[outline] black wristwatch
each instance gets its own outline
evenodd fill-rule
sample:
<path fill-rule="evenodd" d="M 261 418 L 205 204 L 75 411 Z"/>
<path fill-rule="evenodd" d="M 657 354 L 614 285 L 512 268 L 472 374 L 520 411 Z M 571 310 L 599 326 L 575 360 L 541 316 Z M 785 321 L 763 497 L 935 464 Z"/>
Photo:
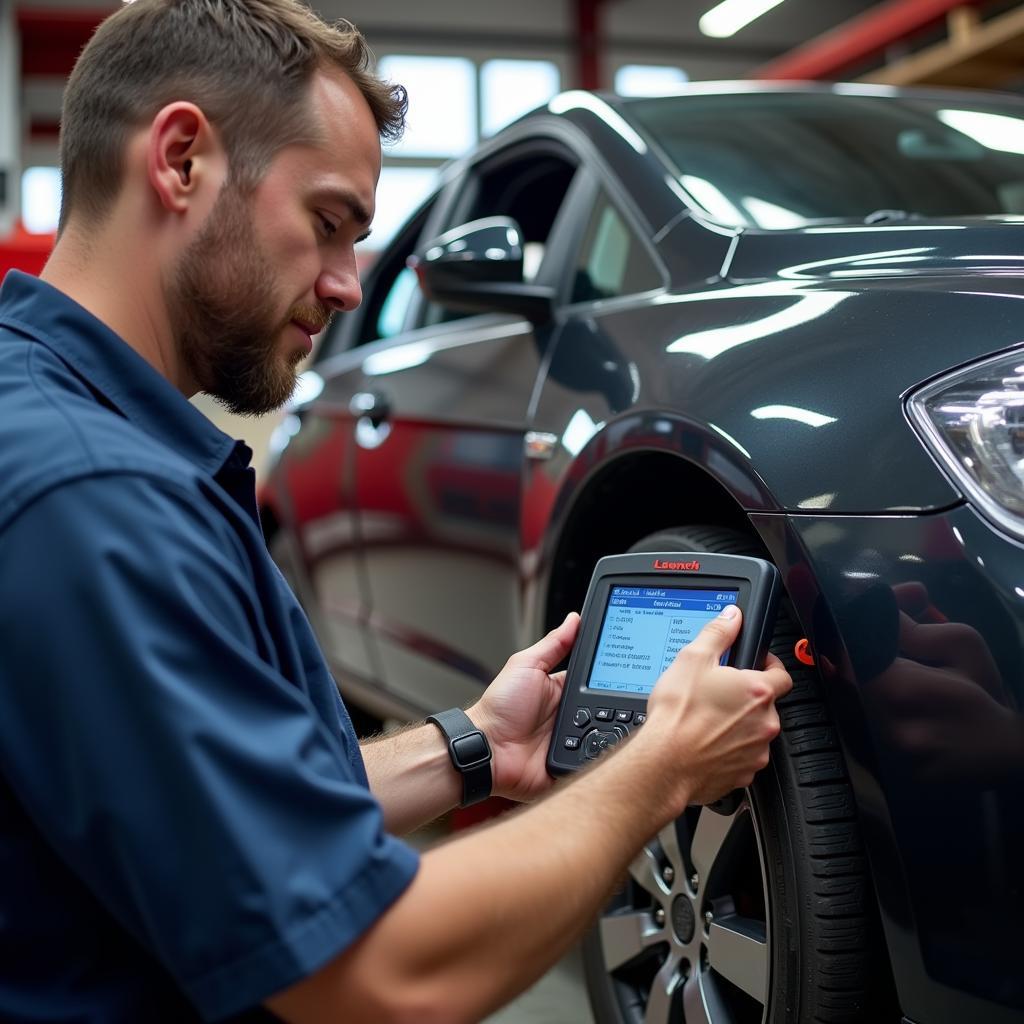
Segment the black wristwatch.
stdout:
<path fill-rule="evenodd" d="M 453 708 L 430 716 L 425 720 L 436 725 L 446 737 L 450 757 L 455 768 L 463 777 L 463 795 L 461 806 L 466 807 L 486 799 L 491 795 L 492 785 L 491 761 L 492 753 L 485 735 L 461 709 Z"/>

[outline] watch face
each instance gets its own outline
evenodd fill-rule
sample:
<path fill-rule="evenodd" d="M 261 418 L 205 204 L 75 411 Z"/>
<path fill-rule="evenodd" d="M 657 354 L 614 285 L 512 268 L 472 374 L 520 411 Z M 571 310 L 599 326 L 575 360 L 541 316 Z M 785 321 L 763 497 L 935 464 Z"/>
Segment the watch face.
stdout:
<path fill-rule="evenodd" d="M 478 731 L 453 740 L 451 745 L 458 765 L 463 768 L 484 762 L 489 761 L 491 754 L 489 747 L 483 733 Z"/>

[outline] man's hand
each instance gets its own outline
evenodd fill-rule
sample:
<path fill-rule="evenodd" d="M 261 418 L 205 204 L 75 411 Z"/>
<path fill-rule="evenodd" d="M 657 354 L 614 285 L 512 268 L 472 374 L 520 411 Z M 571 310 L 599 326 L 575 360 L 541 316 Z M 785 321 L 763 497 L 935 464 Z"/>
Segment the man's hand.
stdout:
<path fill-rule="evenodd" d="M 768 765 L 769 744 L 781 730 L 774 702 L 790 690 L 793 682 L 779 659 L 769 653 L 764 670 L 740 670 L 719 665 L 723 653 L 735 642 L 741 623 L 741 612 L 733 605 L 706 625 L 692 643 L 683 648 L 655 685 L 648 704 L 648 720 L 637 735 L 660 743 L 663 758 L 670 759 L 665 775 L 675 788 L 664 795 L 675 802 L 710 803 L 734 789 L 748 785 L 757 771 Z M 682 813 L 682 805 L 672 810 L 673 814 Z"/>
<path fill-rule="evenodd" d="M 493 752 L 493 790 L 495 795 L 521 801 L 531 799 L 548 789 L 553 781 L 546 771 L 546 756 L 565 679 L 565 671 L 552 674 L 552 669 L 563 660 L 572 648 L 579 626 L 579 616 L 574 612 L 569 614 L 563 623 L 528 649 L 513 654 L 477 703 L 466 711 L 470 718 L 487 736 Z"/>

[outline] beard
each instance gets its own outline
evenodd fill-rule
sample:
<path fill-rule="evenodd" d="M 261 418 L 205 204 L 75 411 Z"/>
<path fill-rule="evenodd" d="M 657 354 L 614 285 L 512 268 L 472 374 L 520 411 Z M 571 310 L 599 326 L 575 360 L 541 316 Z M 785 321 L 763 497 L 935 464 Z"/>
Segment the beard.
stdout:
<path fill-rule="evenodd" d="M 174 273 L 168 305 L 181 359 L 195 384 L 235 414 L 257 416 L 276 410 L 286 403 L 295 389 L 298 366 L 305 354 L 297 349 L 286 353 L 280 337 L 292 318 L 326 327 L 331 312 L 322 306 L 294 305 L 283 318 L 275 286 L 275 275 L 253 229 L 251 207 L 241 190 L 225 185 L 201 231 L 180 258 Z"/>

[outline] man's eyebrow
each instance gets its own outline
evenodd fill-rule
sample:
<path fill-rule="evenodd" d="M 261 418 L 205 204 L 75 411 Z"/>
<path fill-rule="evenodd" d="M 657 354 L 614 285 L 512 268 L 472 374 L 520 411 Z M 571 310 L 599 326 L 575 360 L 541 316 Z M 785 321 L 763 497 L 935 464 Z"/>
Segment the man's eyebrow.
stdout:
<path fill-rule="evenodd" d="M 347 206 L 355 220 L 361 225 L 369 226 L 372 218 L 367 209 L 356 195 L 348 189 L 334 188 L 326 188 L 319 191 L 319 197 L 326 201 Z"/>

